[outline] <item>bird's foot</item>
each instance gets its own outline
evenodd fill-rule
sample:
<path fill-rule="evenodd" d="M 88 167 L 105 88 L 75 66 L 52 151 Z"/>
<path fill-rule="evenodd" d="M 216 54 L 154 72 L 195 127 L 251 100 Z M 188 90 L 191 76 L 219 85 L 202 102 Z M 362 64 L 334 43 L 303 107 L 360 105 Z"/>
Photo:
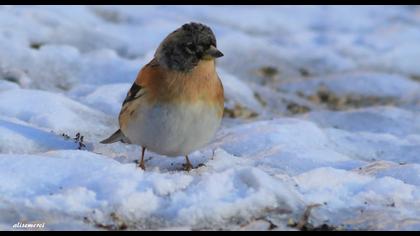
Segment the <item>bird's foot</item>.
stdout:
<path fill-rule="evenodd" d="M 198 164 L 196 167 L 193 167 L 193 165 L 189 163 L 184 163 L 185 164 L 182 164 L 183 168 L 184 169 L 182 170 L 189 171 L 193 169 L 197 169 L 204 166 L 207 166 L 203 163 Z"/>
<path fill-rule="evenodd" d="M 192 169 L 193 169 L 193 167 L 191 163 L 184 163 L 183 165 L 183 169 L 188 172 Z"/>
<path fill-rule="evenodd" d="M 140 167 L 143 171 L 147 170 L 145 168 L 145 166 L 144 162 L 139 162 L 141 163 L 137 166 Z"/>

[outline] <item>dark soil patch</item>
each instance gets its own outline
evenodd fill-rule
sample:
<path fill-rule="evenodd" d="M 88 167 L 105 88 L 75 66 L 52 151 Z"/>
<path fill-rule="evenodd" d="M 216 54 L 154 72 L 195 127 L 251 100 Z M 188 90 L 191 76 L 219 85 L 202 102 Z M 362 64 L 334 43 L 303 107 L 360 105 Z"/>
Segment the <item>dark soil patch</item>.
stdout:
<path fill-rule="evenodd" d="M 254 118 L 258 116 L 258 113 L 254 112 L 247 108 L 242 106 L 239 104 L 235 104 L 234 108 L 232 109 L 226 108 L 225 106 L 223 116 L 226 117 L 233 118 L 237 118 L 250 119 Z"/>
<path fill-rule="evenodd" d="M 333 92 L 325 88 L 319 88 L 315 95 L 305 96 L 301 94 L 297 94 L 315 103 L 320 104 L 326 105 L 329 109 L 334 110 L 345 110 L 354 108 L 358 108 L 374 106 L 395 105 L 396 102 L 394 98 L 388 97 L 365 96 L 357 95 L 348 95 L 340 96 Z"/>

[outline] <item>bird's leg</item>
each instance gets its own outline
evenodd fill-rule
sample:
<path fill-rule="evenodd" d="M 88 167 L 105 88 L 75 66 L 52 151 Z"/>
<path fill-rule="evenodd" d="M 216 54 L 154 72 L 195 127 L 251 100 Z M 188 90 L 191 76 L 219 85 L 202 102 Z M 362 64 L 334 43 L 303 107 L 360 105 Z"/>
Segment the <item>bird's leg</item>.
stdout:
<path fill-rule="evenodd" d="M 185 156 L 186 162 L 184 165 L 184 170 L 186 171 L 190 171 L 193 167 L 190 161 L 189 160 L 188 155 Z"/>
<path fill-rule="evenodd" d="M 144 147 L 142 147 L 142 154 L 141 159 L 139 165 L 139 167 L 143 169 L 144 170 L 145 170 L 144 157 L 145 152 L 146 148 Z"/>

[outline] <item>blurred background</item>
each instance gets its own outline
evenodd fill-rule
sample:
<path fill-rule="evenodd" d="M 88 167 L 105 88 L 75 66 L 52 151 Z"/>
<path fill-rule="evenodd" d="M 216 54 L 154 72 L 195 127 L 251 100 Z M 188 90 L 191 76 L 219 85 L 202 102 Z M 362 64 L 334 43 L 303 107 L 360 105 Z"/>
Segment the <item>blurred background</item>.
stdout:
<path fill-rule="evenodd" d="M 418 105 L 419 97 L 417 92 L 420 75 L 419 59 L 420 55 L 420 8 L 416 6 L 129 6 L 0 6 L 0 79 L 23 88 L 33 88 L 63 93 L 111 115 L 116 115 L 120 107 L 113 104 L 116 97 L 121 102 L 125 92 L 141 67 L 152 58 L 154 51 L 165 36 L 184 23 L 194 21 L 205 23 L 211 27 L 216 34 L 219 46 L 226 56 L 218 60 L 219 73 L 225 85 L 227 95 L 226 116 L 232 118 L 264 118 L 282 115 L 292 115 L 320 109 L 340 110 L 377 105 Z M 104 85 L 102 89 L 109 92 L 105 98 L 94 96 L 99 87 Z"/>

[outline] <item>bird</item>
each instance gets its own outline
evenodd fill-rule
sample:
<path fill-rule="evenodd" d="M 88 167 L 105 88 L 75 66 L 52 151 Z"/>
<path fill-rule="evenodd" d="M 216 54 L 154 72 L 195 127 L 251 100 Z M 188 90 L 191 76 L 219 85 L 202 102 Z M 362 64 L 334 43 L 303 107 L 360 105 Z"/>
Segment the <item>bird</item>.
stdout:
<path fill-rule="evenodd" d="M 224 108 L 224 90 L 221 80 L 216 71 L 216 59 L 225 55 L 217 48 L 215 35 L 210 27 L 201 23 L 191 22 L 183 25 L 165 37 L 156 49 L 153 59 L 141 68 L 135 80 L 124 99 L 118 118 L 120 128 L 109 137 L 100 142 L 106 144 L 118 142 L 141 145 L 141 157 L 138 166 L 145 171 L 144 155 L 146 150 L 168 157 L 185 156 L 184 170 L 190 171 L 193 167 L 188 157 L 190 153 L 203 147 L 211 141 L 221 124 Z"/>

